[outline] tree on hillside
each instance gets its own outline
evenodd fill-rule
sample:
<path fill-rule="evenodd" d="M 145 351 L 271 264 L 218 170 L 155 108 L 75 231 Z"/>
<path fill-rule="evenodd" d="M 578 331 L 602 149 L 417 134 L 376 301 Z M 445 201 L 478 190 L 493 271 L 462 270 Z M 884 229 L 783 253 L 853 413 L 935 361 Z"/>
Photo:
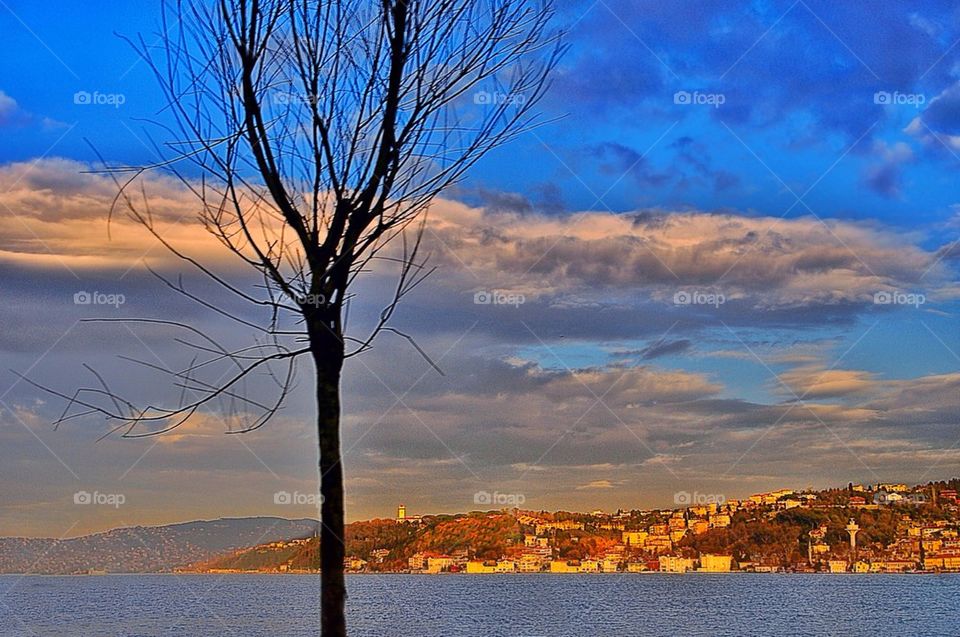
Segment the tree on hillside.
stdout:
<path fill-rule="evenodd" d="M 153 72 L 168 102 L 157 122 L 168 139 L 155 145 L 163 160 L 148 166 L 106 168 L 119 184 L 117 207 L 147 228 L 167 249 L 261 313 L 262 320 L 249 320 L 216 304 L 181 281 L 158 274 L 169 287 L 257 335 L 256 342 L 243 348 L 228 347 L 178 320 L 138 319 L 154 327 L 180 331 L 176 341 L 196 351 L 187 367 L 171 371 L 148 361 L 145 366 L 171 377 L 181 396 L 175 404 L 159 407 L 120 397 L 96 371 L 94 385 L 61 396 L 69 401 L 64 419 L 92 412 L 104 415 L 126 436 L 155 435 L 172 430 L 205 411 L 243 420 L 234 433 L 256 430 L 272 419 L 292 388 L 296 361 L 307 356 L 314 370 L 321 501 L 322 634 L 345 635 L 344 498 L 341 453 L 341 375 L 345 359 L 368 350 L 377 334 L 389 331 L 417 344 L 389 324 L 398 302 L 429 273 L 419 253 L 425 212 L 433 200 L 489 151 L 540 122 L 534 111 L 562 48 L 557 34 L 550 30 L 550 3 L 531 0 L 176 0 L 163 6 L 160 44 L 130 41 Z M 204 229 L 257 275 L 258 285 L 244 287 L 217 273 L 203 255 L 188 254 L 171 242 L 151 210 L 150 193 L 133 187 L 139 176 L 156 169 L 173 175 L 196 196 Z M 352 292 L 361 273 L 395 267 L 396 284 L 382 311 L 361 335 L 350 334 L 346 322 Z"/>

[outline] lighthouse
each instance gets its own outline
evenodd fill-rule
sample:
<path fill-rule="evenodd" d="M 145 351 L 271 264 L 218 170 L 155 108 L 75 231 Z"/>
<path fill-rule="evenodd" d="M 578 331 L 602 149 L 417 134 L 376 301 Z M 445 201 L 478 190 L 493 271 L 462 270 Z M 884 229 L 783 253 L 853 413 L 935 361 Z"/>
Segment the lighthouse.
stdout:
<path fill-rule="evenodd" d="M 856 560 L 856 536 L 860 528 L 851 517 L 848 524 L 845 528 L 849 534 L 850 538 L 851 560 Z"/>

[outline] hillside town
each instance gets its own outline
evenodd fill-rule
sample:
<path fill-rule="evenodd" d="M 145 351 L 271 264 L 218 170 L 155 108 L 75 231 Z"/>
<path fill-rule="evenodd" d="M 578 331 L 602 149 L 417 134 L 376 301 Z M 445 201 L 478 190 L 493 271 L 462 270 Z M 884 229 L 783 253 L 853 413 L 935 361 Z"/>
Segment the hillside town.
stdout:
<path fill-rule="evenodd" d="M 395 518 L 354 523 L 348 527 L 346 568 L 352 573 L 493 574 L 516 573 L 725 573 L 729 572 L 868 573 L 939 572 L 960 571 L 960 510 L 956 480 L 911 487 L 903 483 L 851 484 L 844 488 L 815 491 L 782 489 L 738 499 L 680 493 L 676 500 L 688 503 L 680 508 L 587 513 L 531 511 L 516 508 L 451 515 L 412 515 L 400 504 Z M 209 572 L 309 572 L 316 569 L 318 554 L 316 537 L 253 547 L 190 569 Z"/>
<path fill-rule="evenodd" d="M 753 495 L 746 499 L 698 504 L 675 510 L 632 511 L 560 518 L 529 512 L 514 512 L 523 532 L 523 544 L 492 560 L 471 559 L 467 550 L 447 555 L 420 551 L 407 561 L 411 572 L 517 573 L 716 572 L 853 572 L 960 571 L 960 523 L 956 488 L 911 487 L 897 482 L 871 486 L 850 485 L 845 492 L 798 492 L 788 489 Z M 751 553 L 717 542 L 701 541 L 711 536 L 723 538 L 734 523 L 744 526 L 779 523 L 786 538 L 800 546 L 783 552 L 759 550 Z M 591 532 L 619 533 L 619 542 L 585 553 L 581 559 L 564 558 L 563 545 Z M 791 533 L 791 523 L 813 520 L 806 512 L 825 514 L 826 519 L 801 534 Z M 876 528 L 887 517 L 895 518 L 893 541 L 883 541 Z M 768 548 L 783 541 L 772 536 Z M 754 537 L 753 541 L 762 545 L 763 539 Z M 716 545 L 716 550 L 697 550 Z M 354 560 L 353 567 L 363 566 Z M 845 519 L 848 509 L 852 517 Z"/>

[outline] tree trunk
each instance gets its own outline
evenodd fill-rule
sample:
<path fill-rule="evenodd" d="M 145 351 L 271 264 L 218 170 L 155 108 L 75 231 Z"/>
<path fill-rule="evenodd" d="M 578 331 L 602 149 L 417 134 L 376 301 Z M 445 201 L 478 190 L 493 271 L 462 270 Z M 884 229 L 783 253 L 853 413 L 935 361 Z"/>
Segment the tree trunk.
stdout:
<path fill-rule="evenodd" d="M 311 330 L 311 342 L 316 372 L 317 412 L 317 426 L 319 450 L 320 491 L 322 498 L 320 528 L 321 586 L 321 634 L 325 637 L 342 637 L 346 635 L 345 611 L 346 592 L 344 574 L 345 543 L 344 536 L 344 495 L 340 435 L 340 378 L 343 362 L 343 344 L 331 331 L 321 324 L 318 330 Z"/>

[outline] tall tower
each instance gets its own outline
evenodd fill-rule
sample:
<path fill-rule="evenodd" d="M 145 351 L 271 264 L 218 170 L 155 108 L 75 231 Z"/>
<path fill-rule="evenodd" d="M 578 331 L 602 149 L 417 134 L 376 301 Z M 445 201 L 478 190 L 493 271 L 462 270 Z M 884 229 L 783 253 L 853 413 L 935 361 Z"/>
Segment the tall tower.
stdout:
<path fill-rule="evenodd" d="M 851 517 L 847 526 L 846 525 L 846 530 L 850 536 L 850 544 L 852 560 L 856 560 L 856 536 L 860 528 Z"/>
<path fill-rule="evenodd" d="M 399 504 L 397 511 L 397 522 L 404 522 L 406 518 L 406 508 L 404 504 Z"/>

